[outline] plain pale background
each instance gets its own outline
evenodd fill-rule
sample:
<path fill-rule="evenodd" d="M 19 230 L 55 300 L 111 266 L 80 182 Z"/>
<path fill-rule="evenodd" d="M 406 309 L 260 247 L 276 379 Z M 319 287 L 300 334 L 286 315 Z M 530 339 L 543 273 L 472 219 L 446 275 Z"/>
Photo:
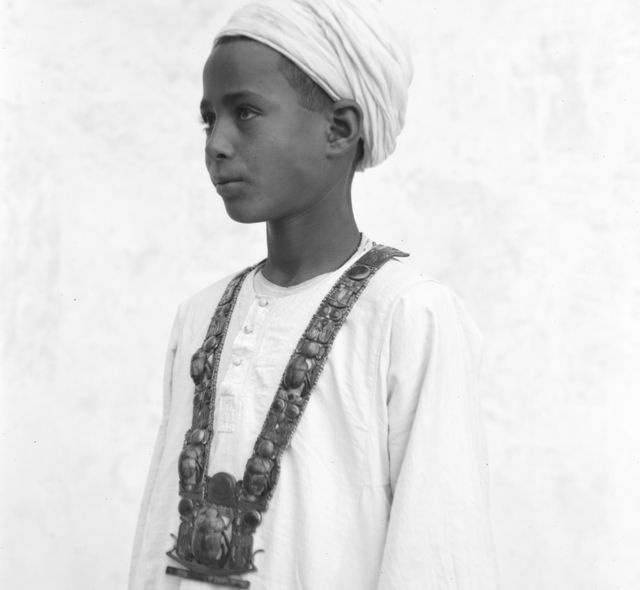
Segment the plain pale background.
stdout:
<path fill-rule="evenodd" d="M 397 0 L 391 4 L 414 48 L 416 69 L 406 127 L 394 156 L 380 167 L 357 177 L 355 203 L 361 227 L 372 238 L 410 251 L 415 264 L 454 288 L 466 303 L 486 337 L 483 394 L 491 462 L 492 515 L 504 590 L 637 590 L 640 586 L 640 4 L 635 0 Z M 230 222 L 205 173 L 198 113 L 201 68 L 214 34 L 236 3 L 218 0 L 26 0 L 2 2 L 1 77 L 1 337 L 2 350 L 0 588 L 111 590 L 125 586 L 134 526 L 161 409 L 161 381 L 166 342 L 176 305 L 201 287 L 264 256 L 263 229 Z"/>

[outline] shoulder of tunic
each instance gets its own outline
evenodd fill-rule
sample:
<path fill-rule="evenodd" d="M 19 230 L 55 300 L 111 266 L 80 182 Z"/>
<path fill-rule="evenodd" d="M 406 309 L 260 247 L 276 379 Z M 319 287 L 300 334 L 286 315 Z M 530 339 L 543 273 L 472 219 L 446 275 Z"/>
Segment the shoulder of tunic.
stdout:
<path fill-rule="evenodd" d="M 386 263 L 372 279 L 364 294 L 369 299 L 373 301 L 378 312 L 387 315 L 389 323 L 394 315 L 402 314 L 408 317 L 426 314 L 445 323 L 454 322 L 460 325 L 472 341 L 481 341 L 480 331 L 456 293 L 452 289 L 430 275 L 423 272 L 406 259 L 394 259 Z"/>
<path fill-rule="evenodd" d="M 402 300 L 414 301 L 422 306 L 436 305 L 440 302 L 457 299 L 454 291 L 429 274 L 423 272 L 404 258 L 393 259 L 383 266 L 371 280 L 367 290 L 370 296 L 382 302 L 387 302 L 393 305 Z"/>

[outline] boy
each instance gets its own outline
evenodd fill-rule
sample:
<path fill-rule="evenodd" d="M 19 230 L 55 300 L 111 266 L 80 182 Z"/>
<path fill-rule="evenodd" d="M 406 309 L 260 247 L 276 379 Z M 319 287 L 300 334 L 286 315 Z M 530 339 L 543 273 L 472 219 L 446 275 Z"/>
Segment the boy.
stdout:
<path fill-rule="evenodd" d="M 374 3 L 364 0 L 261 0 L 239 10 L 218 36 L 203 71 L 202 117 L 206 127 L 205 164 L 230 217 L 243 223 L 266 221 L 268 256 L 264 262 L 213 285 L 181 305 L 172 334 L 166 373 L 165 408 L 136 535 L 130 589 L 196 589 L 216 585 L 262 589 L 495 589 L 483 472 L 482 437 L 474 385 L 478 353 L 478 334 L 454 296 L 437 282 L 422 277 L 401 261 L 403 253 L 374 244 L 359 232 L 352 212 L 350 189 L 355 170 L 374 166 L 391 153 L 402 125 L 412 68 Z"/>

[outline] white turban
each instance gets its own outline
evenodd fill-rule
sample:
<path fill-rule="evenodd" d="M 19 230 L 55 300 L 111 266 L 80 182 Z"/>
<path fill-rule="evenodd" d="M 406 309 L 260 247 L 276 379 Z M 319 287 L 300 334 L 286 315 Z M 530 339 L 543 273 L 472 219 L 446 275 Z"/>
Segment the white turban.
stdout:
<path fill-rule="evenodd" d="M 409 87 L 412 75 L 411 59 L 402 40 L 395 34 L 382 14 L 379 4 L 372 0 L 259 0 L 250 3 L 236 11 L 215 38 L 240 35 L 259 41 L 289 58 L 334 100 L 351 99 L 358 103 L 363 112 L 364 156 L 357 169 L 362 170 L 379 164 L 394 151 L 397 137 L 403 127 Z"/>

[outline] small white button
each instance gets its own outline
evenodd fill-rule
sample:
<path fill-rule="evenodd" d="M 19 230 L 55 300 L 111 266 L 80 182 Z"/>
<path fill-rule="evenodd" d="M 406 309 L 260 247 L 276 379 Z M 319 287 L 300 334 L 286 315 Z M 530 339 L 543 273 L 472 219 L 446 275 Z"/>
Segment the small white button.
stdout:
<path fill-rule="evenodd" d="M 238 365 L 242 364 L 242 359 L 239 357 L 234 357 L 232 360 L 232 361 L 235 366 L 240 366 Z"/>
<path fill-rule="evenodd" d="M 253 328 L 251 326 L 247 325 L 245 325 L 243 329 L 243 332 L 246 334 L 250 334 L 253 332 Z"/>
<path fill-rule="evenodd" d="M 264 307 L 268 306 L 269 303 L 267 299 L 265 298 L 260 298 L 259 301 L 259 305 L 260 307 Z"/>

